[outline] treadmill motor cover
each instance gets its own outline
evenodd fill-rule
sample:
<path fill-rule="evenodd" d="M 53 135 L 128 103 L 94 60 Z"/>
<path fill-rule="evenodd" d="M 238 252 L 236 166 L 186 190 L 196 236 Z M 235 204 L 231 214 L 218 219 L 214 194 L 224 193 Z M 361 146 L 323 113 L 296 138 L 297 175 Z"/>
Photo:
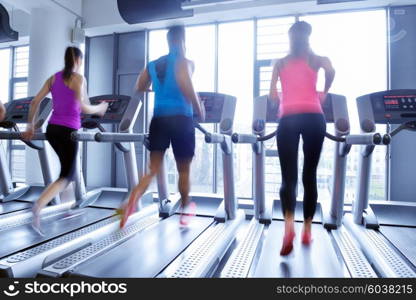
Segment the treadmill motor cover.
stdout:
<path fill-rule="evenodd" d="M 0 4 L 0 43 L 5 42 L 9 42 L 18 40 L 19 36 L 18 32 L 15 31 L 11 29 L 10 24 L 10 20 L 9 15 L 7 11 L 4 6 Z"/>

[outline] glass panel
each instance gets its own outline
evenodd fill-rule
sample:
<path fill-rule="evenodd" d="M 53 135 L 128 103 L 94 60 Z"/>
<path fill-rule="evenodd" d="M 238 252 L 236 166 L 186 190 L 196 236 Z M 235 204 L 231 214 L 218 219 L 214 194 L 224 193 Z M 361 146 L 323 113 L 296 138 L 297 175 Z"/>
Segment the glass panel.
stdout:
<path fill-rule="evenodd" d="M 14 48 L 14 66 L 13 78 L 26 78 L 26 80 L 28 76 L 29 62 L 29 46 L 23 46 Z M 19 182 L 24 182 L 26 174 L 25 170 L 26 154 L 26 150 L 18 150 L 12 149 L 11 153 L 12 165 L 12 177 L 14 181 Z M 15 82 L 13 86 L 13 100 L 24 98 L 28 96 L 28 81 L 21 81 L 19 82 Z M 25 144 L 20 141 L 12 141 L 12 145 L 20 145 L 24 146 Z M 19 130 L 25 130 L 26 126 L 24 125 L 19 125 Z"/>
<path fill-rule="evenodd" d="M 328 56 L 336 69 L 337 73 L 331 92 L 345 95 L 347 98 L 352 131 L 356 133 L 360 131 L 355 98 L 360 95 L 387 89 L 387 59 L 386 10 L 381 10 L 327 14 L 301 17 L 313 26 L 313 32 L 311 38 L 311 45 L 316 54 Z M 370 200 L 385 199 L 386 159 L 386 147 L 376 147 L 373 158 L 373 164 L 370 193 Z M 354 146 L 348 158 L 348 178 L 346 184 L 346 202 L 351 202 L 355 195 L 356 182 L 360 147 Z M 332 165 L 326 162 L 333 161 L 333 152 L 326 150 L 330 143 L 326 141 L 326 146 L 321 159 L 319 173 L 322 174 L 326 173 L 331 174 Z M 319 86 L 322 90 L 324 80 L 322 71 L 319 78 Z M 381 132 L 385 132 L 385 125 L 376 127 Z M 353 58 L 353 63 L 349 58 Z"/>
<path fill-rule="evenodd" d="M 13 150 L 11 156 L 12 154 L 12 180 L 16 182 L 24 182 L 26 177 L 25 167 L 26 163 L 26 151 L 24 150 Z"/>
<path fill-rule="evenodd" d="M 3 104 L 4 103 L 8 102 L 9 96 L 9 87 L 10 65 L 10 49 L 6 48 L 8 49 L 1 49 L 0 52 L 0 67 L 1 65 L 0 72 L 0 100 Z"/>
<path fill-rule="evenodd" d="M 18 82 L 14 84 L 13 92 L 14 90 L 13 98 L 14 100 L 23 98 L 27 97 L 27 94 L 28 84 L 25 80 L 24 82 Z"/>
<path fill-rule="evenodd" d="M 27 77 L 28 75 L 29 52 L 29 46 L 24 46 L 20 47 L 16 47 L 14 51 L 14 77 Z"/>
<path fill-rule="evenodd" d="M 287 32 L 290 27 L 295 21 L 295 17 L 287 17 L 283 18 L 263 19 L 257 20 L 257 60 L 271 60 L 271 64 L 259 68 L 259 95 L 266 95 L 269 93 L 270 83 L 273 67 L 273 60 L 285 56 L 289 49 L 289 41 Z M 281 172 L 280 163 L 278 157 L 267 157 L 265 160 L 265 185 L 266 197 L 275 199 L 279 197 L 279 191 L 281 183 Z M 265 149 L 277 150 L 276 139 L 272 139 L 265 142 Z M 277 129 L 275 124 L 268 124 L 266 128 L 266 133 L 272 132 Z M 281 89 L 280 80 L 277 87 L 280 91 Z M 299 162 L 303 161 L 300 155 Z"/>
<path fill-rule="evenodd" d="M 253 99 L 253 61 L 254 25 L 252 20 L 242 22 L 219 24 L 218 73 L 218 92 L 228 94 L 237 97 L 237 104 L 233 132 L 246 133 L 251 133 L 251 126 Z M 237 196 L 240 197 L 252 198 L 252 148 L 248 145 L 235 145 L 234 149 L 235 167 L 234 171 L 236 186 Z M 223 193 L 221 152 L 218 150 L 218 193 Z"/>
<path fill-rule="evenodd" d="M 284 56 L 287 52 L 289 48 L 289 42 L 287 33 L 289 28 L 295 21 L 295 17 L 286 17 L 284 18 L 261 19 L 257 21 L 257 59 L 260 60 L 273 59 L 278 58 Z"/>

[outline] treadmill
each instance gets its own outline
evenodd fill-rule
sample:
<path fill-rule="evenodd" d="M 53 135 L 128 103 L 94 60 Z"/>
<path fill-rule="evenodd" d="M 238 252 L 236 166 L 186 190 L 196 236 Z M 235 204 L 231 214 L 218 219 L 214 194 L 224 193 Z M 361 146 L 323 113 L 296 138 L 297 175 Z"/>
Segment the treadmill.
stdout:
<path fill-rule="evenodd" d="M 17 186 L 12 180 L 10 166 L 3 146 L 0 150 L 0 202 L 0 215 L 6 214 L 31 208 L 32 204 L 39 196 L 43 190 L 44 186 L 27 186 L 29 185 Z M 28 112 L 30 103 L 33 98 L 26 98 L 15 100 L 6 104 L 6 116 L 4 121 L 0 123 L 0 128 L 5 129 L 0 132 L 0 139 L 6 141 L 12 139 L 19 139 L 19 130 L 17 126 L 19 124 L 27 123 Z M 22 141 L 28 146 L 38 151 L 42 171 L 45 185 L 51 183 L 51 171 L 48 157 L 50 154 L 44 145 L 44 141 Z M 38 127 L 42 126 L 51 113 L 52 106 L 51 99 L 45 98 L 42 102 L 39 111 L 37 123 Z M 54 202 L 59 204 L 59 196 Z"/>
<path fill-rule="evenodd" d="M 109 232 L 119 231 L 119 218 L 113 209 L 91 207 L 79 208 L 79 201 L 84 201 L 88 193 L 86 193 L 81 170 L 78 159 L 75 180 L 75 187 L 76 201 L 74 200 L 48 207 L 42 210 L 41 215 L 42 226 L 44 230 L 45 236 L 40 236 L 31 228 L 32 212 L 28 210 L 13 214 L 7 214 L 0 218 L 0 243 L 3 245 L 0 250 L 0 277 L 33 277 L 38 271 L 63 255 L 86 247 L 95 241 L 99 240 Z M 19 111 L 19 120 L 27 120 L 30 101 L 13 101 L 12 105 Z M 1 132 L 0 137 L 7 139 L 21 139 L 20 132 Z M 133 221 L 136 217 L 140 218 L 155 213 L 154 209 L 147 209 L 133 216 Z M 38 141 L 43 144 L 46 136 L 39 131 L 35 135 L 33 142 Z M 126 101 L 133 102 L 127 96 Z M 46 102 L 42 107 L 50 102 Z M 41 118 L 42 122 L 46 119 Z"/>
<path fill-rule="evenodd" d="M 90 98 L 91 104 L 96 105 L 102 102 L 109 103 L 108 109 L 102 118 L 91 115 L 82 115 L 82 127 L 88 131 L 81 132 L 81 131 L 73 133 L 72 139 L 79 142 L 83 145 L 88 142 L 101 142 L 95 138 L 97 132 L 91 130 L 96 129 L 110 138 L 117 134 L 131 135 L 139 113 L 142 106 L 142 101 L 128 96 L 120 95 L 102 95 Z M 122 188 L 108 187 L 95 189 L 88 192 L 88 195 L 84 196 L 79 206 L 84 207 L 90 206 L 95 207 L 116 209 L 120 207 L 124 201 L 128 198 L 129 192 L 138 182 L 139 177 L 137 169 L 136 151 L 134 142 L 144 142 L 144 135 L 141 135 L 141 140 L 128 140 L 124 142 L 114 142 L 115 148 L 123 154 L 123 159 L 127 188 Z M 153 198 L 152 193 L 147 193 L 144 197 L 149 200 L 144 202 L 152 202 Z M 104 125 L 110 125 L 115 131 L 109 132 L 105 129 Z"/>
<path fill-rule="evenodd" d="M 364 252 L 382 277 L 416 277 L 416 224 L 415 219 L 416 207 L 413 203 L 393 202 L 387 201 L 369 204 L 369 192 L 371 169 L 371 163 L 374 146 L 364 146 L 360 155 L 357 191 L 352 213 L 345 216 L 344 222 L 360 244 Z M 358 97 L 357 101 L 361 130 L 365 132 L 375 132 L 376 124 L 399 125 L 393 130 L 385 135 L 385 139 L 394 139 L 396 135 L 405 130 L 410 131 L 416 131 L 416 90 L 388 90 Z"/>
<path fill-rule="evenodd" d="M 233 243 L 237 229 L 244 219 L 244 212 L 237 210 L 237 201 L 235 194 L 233 171 L 233 155 L 231 137 L 236 101 L 236 97 L 214 93 L 198 93 L 206 108 L 206 118 L 205 123 L 220 124 L 220 133 L 212 133 L 205 130 L 201 124 L 196 124 L 197 129 L 204 133 L 206 142 L 220 145 L 222 150 L 224 181 L 224 199 L 214 218 L 200 215 L 198 211 L 191 224 L 185 228 L 179 226 L 179 215 L 175 214 L 161 220 L 156 224 L 150 226 L 145 230 L 126 239 L 122 240 L 114 234 L 88 248 L 82 250 L 60 260 L 44 269 L 38 275 L 42 277 L 116 277 L 203 277 L 210 276 L 212 272 Z M 110 139 L 119 141 L 138 138 L 141 136 L 134 133 L 131 138 L 124 134 L 116 134 Z M 106 133 L 97 133 L 98 139 L 105 140 Z M 125 231 L 130 231 L 135 225 L 134 221 L 131 225 L 125 227 Z"/>
<path fill-rule="evenodd" d="M 336 135 L 327 133 L 326 137 L 337 143 L 335 149 L 334 179 L 332 193 L 331 211 L 324 210 L 321 212 L 318 204 L 316 217 L 312 228 L 315 241 L 308 247 L 300 245 L 295 246 L 294 253 L 286 257 L 279 256 L 279 252 L 284 231 L 284 221 L 277 219 L 280 214 L 273 214 L 273 201 L 267 201 L 265 197 L 265 180 L 264 161 L 266 156 L 276 156 L 275 150 L 265 150 L 264 141 L 276 137 L 276 131 L 265 136 L 266 122 L 273 123 L 278 122 L 277 116 L 278 106 L 268 101 L 268 96 L 261 96 L 255 99 L 253 113 L 253 134 L 233 134 L 233 143 L 249 144 L 252 146 L 254 175 L 253 187 L 254 193 L 254 214 L 249 224 L 241 233 L 237 246 L 224 265 L 217 273 L 219 277 L 231 278 L 262 277 L 376 277 L 374 271 L 359 249 L 357 245 L 343 228 L 338 228 L 341 222 L 344 202 L 344 185 L 346 170 L 346 157 L 352 144 L 377 144 L 381 142 L 380 134 L 354 135 L 349 135 L 349 119 L 345 96 L 329 94 L 323 106 L 326 121 L 334 124 Z M 300 232 L 302 224 L 296 221 L 296 231 Z M 295 243 L 299 244 L 299 238 L 295 238 Z M 301 259 L 292 257 L 301 255 Z M 327 229 L 333 229 L 330 233 Z"/>

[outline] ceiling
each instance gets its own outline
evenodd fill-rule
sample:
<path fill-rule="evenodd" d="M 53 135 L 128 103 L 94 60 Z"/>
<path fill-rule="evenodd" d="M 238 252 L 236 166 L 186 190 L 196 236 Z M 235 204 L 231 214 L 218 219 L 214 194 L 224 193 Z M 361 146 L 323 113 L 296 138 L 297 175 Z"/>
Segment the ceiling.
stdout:
<path fill-rule="evenodd" d="M 393 5 L 405 5 L 416 4 L 416 0 L 368 0 L 355 2 L 324 5 L 317 5 L 315 0 L 257 0 L 245 2 L 234 3 L 198 8 L 194 10 L 195 14 L 194 17 L 179 20 L 186 24 L 199 24 L 220 21 L 226 21 L 259 17 L 290 15 L 339 10 L 369 8 Z M 118 13 L 117 4 L 117 0 L 0 0 L 1 4 L 5 5 L 8 10 L 22 10 L 30 14 L 31 10 L 38 7 L 61 9 L 54 1 L 66 7 L 78 14 L 83 16 L 85 23 L 85 27 L 87 34 L 91 36 L 116 32 L 122 32 L 146 29 L 150 29 L 166 27 L 172 21 L 161 21 L 148 23 L 129 25 L 124 22 Z M 23 20 L 30 24 L 30 17 Z M 98 7 L 99 13 L 96 12 Z"/>

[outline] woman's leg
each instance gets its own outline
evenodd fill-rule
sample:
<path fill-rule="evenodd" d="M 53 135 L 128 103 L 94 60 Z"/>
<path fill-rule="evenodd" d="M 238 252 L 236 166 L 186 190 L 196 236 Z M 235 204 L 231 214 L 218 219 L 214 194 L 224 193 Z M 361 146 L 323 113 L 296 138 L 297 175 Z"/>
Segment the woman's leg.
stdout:
<path fill-rule="evenodd" d="M 304 224 L 302 240 L 303 244 L 309 244 L 311 241 L 311 228 L 313 217 L 315 213 L 318 196 L 317 185 L 317 169 L 325 136 L 326 127 L 326 123 L 323 116 L 318 114 L 316 115 L 308 115 L 304 120 L 304 125 L 302 131 L 303 144 L 304 160 L 303 173 L 304 197 L 303 203 L 304 213 Z"/>
<path fill-rule="evenodd" d="M 294 229 L 294 214 L 296 203 L 297 171 L 299 136 L 300 138 L 299 132 L 297 129 L 295 117 L 287 117 L 282 119 L 279 125 L 277 135 L 277 144 L 281 169 L 282 175 L 282 184 L 280 190 L 280 197 L 282 205 L 282 209 L 285 220 L 285 235 L 281 252 L 281 255 L 286 255 L 290 253 L 293 247 Z"/>
<path fill-rule="evenodd" d="M 47 131 L 47 137 L 48 141 L 56 153 L 59 159 L 61 167 L 59 178 L 48 186 L 42 193 L 33 208 L 34 217 L 33 220 L 33 226 L 35 230 L 42 234 L 40 227 L 40 211 L 61 192 L 65 189 L 73 178 L 74 170 L 75 172 L 76 156 L 78 153 L 78 143 L 71 140 L 71 134 L 74 130 L 60 126 L 53 126 L 49 125 Z"/>

